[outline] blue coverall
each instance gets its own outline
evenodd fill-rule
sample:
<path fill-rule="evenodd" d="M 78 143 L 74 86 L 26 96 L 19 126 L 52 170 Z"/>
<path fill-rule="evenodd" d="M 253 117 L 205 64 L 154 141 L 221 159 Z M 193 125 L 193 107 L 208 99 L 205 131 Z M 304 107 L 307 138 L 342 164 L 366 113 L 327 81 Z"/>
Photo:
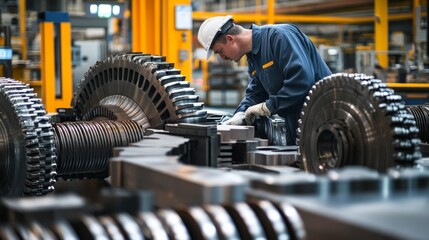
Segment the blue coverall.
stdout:
<path fill-rule="evenodd" d="M 235 112 L 243 112 L 249 107 L 262 102 L 266 101 L 266 105 L 272 114 L 277 114 L 285 119 L 287 129 L 287 145 L 295 145 L 297 135 L 296 131 L 301 110 L 306 96 L 313 85 L 319 80 L 332 73 L 317 51 L 310 39 L 295 26 L 288 24 L 282 24 L 258 26 L 253 24 L 251 28 L 252 30 L 252 50 L 247 54 L 249 81 L 244 98 Z"/>

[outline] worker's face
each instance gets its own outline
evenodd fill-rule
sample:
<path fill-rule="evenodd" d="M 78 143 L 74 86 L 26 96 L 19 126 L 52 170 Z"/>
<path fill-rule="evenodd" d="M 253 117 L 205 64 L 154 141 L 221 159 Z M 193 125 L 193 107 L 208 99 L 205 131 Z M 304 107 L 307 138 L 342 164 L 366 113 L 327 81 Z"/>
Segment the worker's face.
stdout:
<path fill-rule="evenodd" d="M 214 53 L 219 55 L 222 59 L 232 61 L 238 62 L 241 58 L 244 55 L 240 54 L 239 48 L 236 41 L 235 42 L 235 37 L 231 35 L 227 35 L 226 38 L 226 44 L 221 41 L 217 41 L 212 48 Z"/>

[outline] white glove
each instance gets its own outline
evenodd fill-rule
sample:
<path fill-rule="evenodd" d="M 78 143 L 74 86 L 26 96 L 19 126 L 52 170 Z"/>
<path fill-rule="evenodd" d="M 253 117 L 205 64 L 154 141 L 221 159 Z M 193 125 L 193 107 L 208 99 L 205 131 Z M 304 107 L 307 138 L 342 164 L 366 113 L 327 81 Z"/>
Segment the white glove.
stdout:
<path fill-rule="evenodd" d="M 245 121 L 247 125 L 252 125 L 256 118 L 256 117 L 261 116 L 270 116 L 271 114 L 270 110 L 267 107 L 265 102 L 263 103 L 257 104 L 250 107 L 245 111 Z"/>
<path fill-rule="evenodd" d="M 224 122 L 221 123 L 224 125 L 244 125 L 245 113 L 243 112 L 238 112 L 234 114 L 233 117 L 232 117 Z"/>

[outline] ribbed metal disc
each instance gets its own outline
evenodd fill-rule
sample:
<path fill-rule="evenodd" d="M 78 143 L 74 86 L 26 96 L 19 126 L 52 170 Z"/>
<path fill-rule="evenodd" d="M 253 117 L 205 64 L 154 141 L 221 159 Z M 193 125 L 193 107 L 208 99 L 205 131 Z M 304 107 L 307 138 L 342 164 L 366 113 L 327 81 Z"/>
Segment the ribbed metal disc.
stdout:
<path fill-rule="evenodd" d="M 407 112 L 401 97 L 397 95 L 383 83 L 379 80 L 360 74 L 334 74 L 321 80 L 314 85 L 306 98 L 301 115 L 298 132 L 298 139 L 303 167 L 307 171 L 315 173 L 323 173 L 330 169 L 350 165 L 365 166 L 382 171 L 397 164 L 411 164 L 421 156 L 418 145 L 421 141 L 417 138 L 418 130 L 413 116 Z"/>
<path fill-rule="evenodd" d="M 0 153 L 2 157 L 0 161 L 0 196 L 6 196 L 33 195 L 40 195 L 52 191 L 56 173 L 56 151 L 55 147 L 52 127 L 49 119 L 40 100 L 33 91 L 26 85 L 16 80 L 4 78 L 0 78 Z"/>
<path fill-rule="evenodd" d="M 137 53 L 112 56 L 93 65 L 85 75 L 80 83 L 72 101 L 77 117 L 83 120 L 91 120 L 101 118 L 113 120 L 134 120 L 145 129 L 149 127 L 156 128 L 162 128 L 166 122 L 190 122 L 197 123 L 206 120 L 206 112 L 201 110 L 201 103 L 197 104 L 198 98 L 195 94 L 195 89 L 189 87 L 189 83 L 184 81 L 186 76 L 180 75 L 180 70 L 173 68 L 173 64 L 165 62 L 166 57 Z"/>

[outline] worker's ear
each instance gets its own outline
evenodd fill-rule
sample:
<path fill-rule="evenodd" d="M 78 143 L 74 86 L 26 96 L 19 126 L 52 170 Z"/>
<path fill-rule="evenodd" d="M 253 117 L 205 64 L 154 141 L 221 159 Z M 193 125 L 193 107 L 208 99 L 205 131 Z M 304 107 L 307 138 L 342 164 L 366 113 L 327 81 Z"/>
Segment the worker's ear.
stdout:
<path fill-rule="evenodd" d="M 234 36 L 229 34 L 227 35 L 226 36 L 226 40 L 228 41 L 232 41 L 234 38 Z"/>

